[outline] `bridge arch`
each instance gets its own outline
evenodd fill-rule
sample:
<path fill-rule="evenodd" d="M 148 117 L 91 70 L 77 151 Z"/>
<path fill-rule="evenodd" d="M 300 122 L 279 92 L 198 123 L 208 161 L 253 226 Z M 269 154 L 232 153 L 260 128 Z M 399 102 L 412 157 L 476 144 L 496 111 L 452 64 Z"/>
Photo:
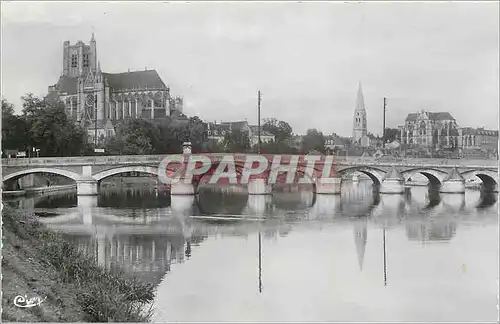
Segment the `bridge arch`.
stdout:
<path fill-rule="evenodd" d="M 424 176 L 429 180 L 429 184 L 434 187 L 442 186 L 441 185 L 442 183 L 448 174 L 447 172 L 435 169 L 427 168 L 416 168 L 414 169 L 406 170 L 402 172 L 403 178 L 404 176 L 405 181 L 409 178 L 418 173 Z"/>
<path fill-rule="evenodd" d="M 282 165 L 266 171 L 267 177 L 269 177 L 272 172 L 276 172 L 279 168 L 275 181 L 276 179 L 276 185 L 282 181 L 286 181 L 289 172 L 294 172 L 294 181 L 304 178 L 308 179 L 309 183 L 303 183 L 306 184 L 310 184 L 315 186 L 315 180 L 317 179 L 317 175 L 322 173 L 322 170 L 313 167 L 312 174 L 305 172 L 304 167 L 300 167 L 284 165 Z M 299 179 L 296 178 L 299 177 Z"/>
<path fill-rule="evenodd" d="M 93 179 L 99 182 L 100 181 L 108 177 L 123 173 L 132 172 L 137 172 L 146 173 L 158 176 L 158 167 L 155 167 L 143 165 L 134 165 L 136 166 L 131 166 L 119 167 L 102 171 L 97 173 L 92 176 Z"/>
<path fill-rule="evenodd" d="M 355 167 L 350 167 L 339 170 L 336 172 L 341 176 L 342 176 L 350 174 L 354 172 L 360 172 L 368 176 L 372 180 L 374 185 L 378 186 L 381 184 L 386 173 L 386 171 L 377 168 L 361 166 L 353 166 Z"/>
<path fill-rule="evenodd" d="M 71 179 L 77 181 L 81 179 L 80 175 L 74 172 L 61 169 L 53 168 L 32 168 L 34 169 L 29 169 L 17 171 L 9 174 L 2 177 L 2 184 L 9 180 L 16 179 L 26 175 L 38 173 L 48 173 L 60 175 Z"/>
<path fill-rule="evenodd" d="M 484 189 L 487 191 L 491 191 L 498 190 L 498 173 L 488 170 L 471 170 L 461 173 L 462 177 L 465 179 L 466 183 L 475 177 L 479 178 L 483 183 Z"/>

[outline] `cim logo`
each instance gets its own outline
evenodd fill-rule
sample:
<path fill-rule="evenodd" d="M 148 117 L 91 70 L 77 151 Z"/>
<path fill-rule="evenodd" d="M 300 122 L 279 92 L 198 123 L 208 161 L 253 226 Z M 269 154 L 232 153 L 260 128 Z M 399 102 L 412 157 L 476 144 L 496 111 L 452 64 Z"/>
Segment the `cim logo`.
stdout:
<path fill-rule="evenodd" d="M 208 155 L 185 155 L 183 156 L 170 156 L 161 161 L 159 168 L 159 180 L 165 184 L 169 184 L 181 182 L 188 183 L 195 181 L 203 181 L 212 184 L 220 184 L 224 183 L 235 184 L 246 184 L 253 179 L 265 179 L 268 184 L 303 184 L 313 183 L 315 179 L 322 178 L 323 183 L 335 176 L 333 161 L 333 156 L 305 155 L 224 155 L 220 156 Z"/>

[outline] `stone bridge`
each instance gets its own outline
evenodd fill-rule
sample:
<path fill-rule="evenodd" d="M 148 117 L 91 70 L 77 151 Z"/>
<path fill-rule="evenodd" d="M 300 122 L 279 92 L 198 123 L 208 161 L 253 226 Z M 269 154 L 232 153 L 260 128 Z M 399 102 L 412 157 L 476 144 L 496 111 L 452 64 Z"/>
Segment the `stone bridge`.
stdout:
<path fill-rule="evenodd" d="M 323 177 L 317 176 L 318 172 L 322 173 L 328 157 L 322 156 L 311 157 L 319 161 L 310 173 L 304 166 L 304 156 L 284 156 L 280 170 L 266 170 L 263 177 L 250 179 L 248 183 L 248 194 L 271 194 L 271 187 L 267 180 L 274 172 L 281 175 L 287 172 L 285 160 L 299 160 L 298 167 L 293 171 L 309 175 L 311 182 L 317 194 L 339 194 L 341 189 L 341 178 L 355 172 L 363 173 L 370 177 L 380 193 L 403 193 L 405 181 L 416 173 L 421 174 L 429 179 L 429 184 L 440 188 L 441 192 L 456 193 L 463 193 L 465 189 L 465 182 L 477 178 L 482 180 L 484 190 L 496 192 L 498 187 L 498 160 L 448 160 L 426 159 L 410 159 L 395 161 L 378 161 L 372 158 L 340 158 L 328 156 L 334 160 L 327 180 Z M 12 183 L 27 175 L 35 173 L 47 173 L 60 175 L 74 180 L 77 184 L 77 195 L 97 195 L 100 181 L 108 177 L 129 172 L 139 172 L 155 175 L 159 174 L 160 163 L 167 157 L 171 159 L 184 159 L 184 154 L 177 155 L 146 155 L 75 157 L 29 158 L 15 159 L 2 159 L 2 185 L 5 190 L 9 189 Z M 213 166 L 207 173 L 214 172 L 217 166 L 227 159 L 233 159 L 240 177 L 246 154 L 207 154 Z M 192 183 L 181 182 L 171 185 L 171 194 L 178 194 L 183 195 L 196 193 L 196 182 L 203 181 L 203 176 L 194 179 Z M 269 160 L 273 156 L 264 156 Z"/>

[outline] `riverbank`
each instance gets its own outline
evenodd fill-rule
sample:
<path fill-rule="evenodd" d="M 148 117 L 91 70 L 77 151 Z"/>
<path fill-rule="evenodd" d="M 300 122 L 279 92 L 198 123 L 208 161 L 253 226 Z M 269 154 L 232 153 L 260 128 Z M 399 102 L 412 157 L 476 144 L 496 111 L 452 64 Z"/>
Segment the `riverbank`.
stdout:
<path fill-rule="evenodd" d="M 134 277 L 117 268 L 106 270 L 98 266 L 94 260 L 77 251 L 75 247 L 39 222 L 34 215 L 20 212 L 6 206 L 2 211 L 3 222 L 2 227 L 3 236 L 2 283 L 3 292 L 2 301 L 2 321 L 19 322 L 148 322 L 152 310 L 144 311 L 146 305 L 150 304 L 154 298 L 154 287 L 150 284 L 144 284 Z M 26 308 L 15 306 L 14 301 L 18 295 L 30 298 L 39 297 L 42 301 L 38 306 Z"/>

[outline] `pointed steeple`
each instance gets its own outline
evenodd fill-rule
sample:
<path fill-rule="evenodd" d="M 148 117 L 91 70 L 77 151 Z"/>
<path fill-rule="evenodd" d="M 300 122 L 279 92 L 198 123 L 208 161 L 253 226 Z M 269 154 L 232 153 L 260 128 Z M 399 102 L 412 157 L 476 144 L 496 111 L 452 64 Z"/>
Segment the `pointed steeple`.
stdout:
<path fill-rule="evenodd" d="M 363 267 L 363 266 L 365 250 L 366 249 L 367 237 L 367 227 L 366 220 L 364 221 L 360 221 L 356 222 L 355 227 L 355 242 L 358 262 L 360 269 L 361 271 Z"/>
<path fill-rule="evenodd" d="M 353 126 L 353 142 L 358 142 L 361 138 L 367 134 L 367 114 L 365 109 L 364 98 L 362 90 L 361 81 L 358 84 L 358 91 L 356 101 L 356 106 L 354 111 Z"/>
<path fill-rule="evenodd" d="M 356 110 L 366 111 L 365 110 L 364 99 L 363 95 L 361 82 L 359 82 L 358 85 L 358 89 L 356 106 Z"/>
<path fill-rule="evenodd" d="M 94 32 L 92 32 L 92 36 L 90 41 L 93 42 L 95 42 L 95 39 Z"/>

